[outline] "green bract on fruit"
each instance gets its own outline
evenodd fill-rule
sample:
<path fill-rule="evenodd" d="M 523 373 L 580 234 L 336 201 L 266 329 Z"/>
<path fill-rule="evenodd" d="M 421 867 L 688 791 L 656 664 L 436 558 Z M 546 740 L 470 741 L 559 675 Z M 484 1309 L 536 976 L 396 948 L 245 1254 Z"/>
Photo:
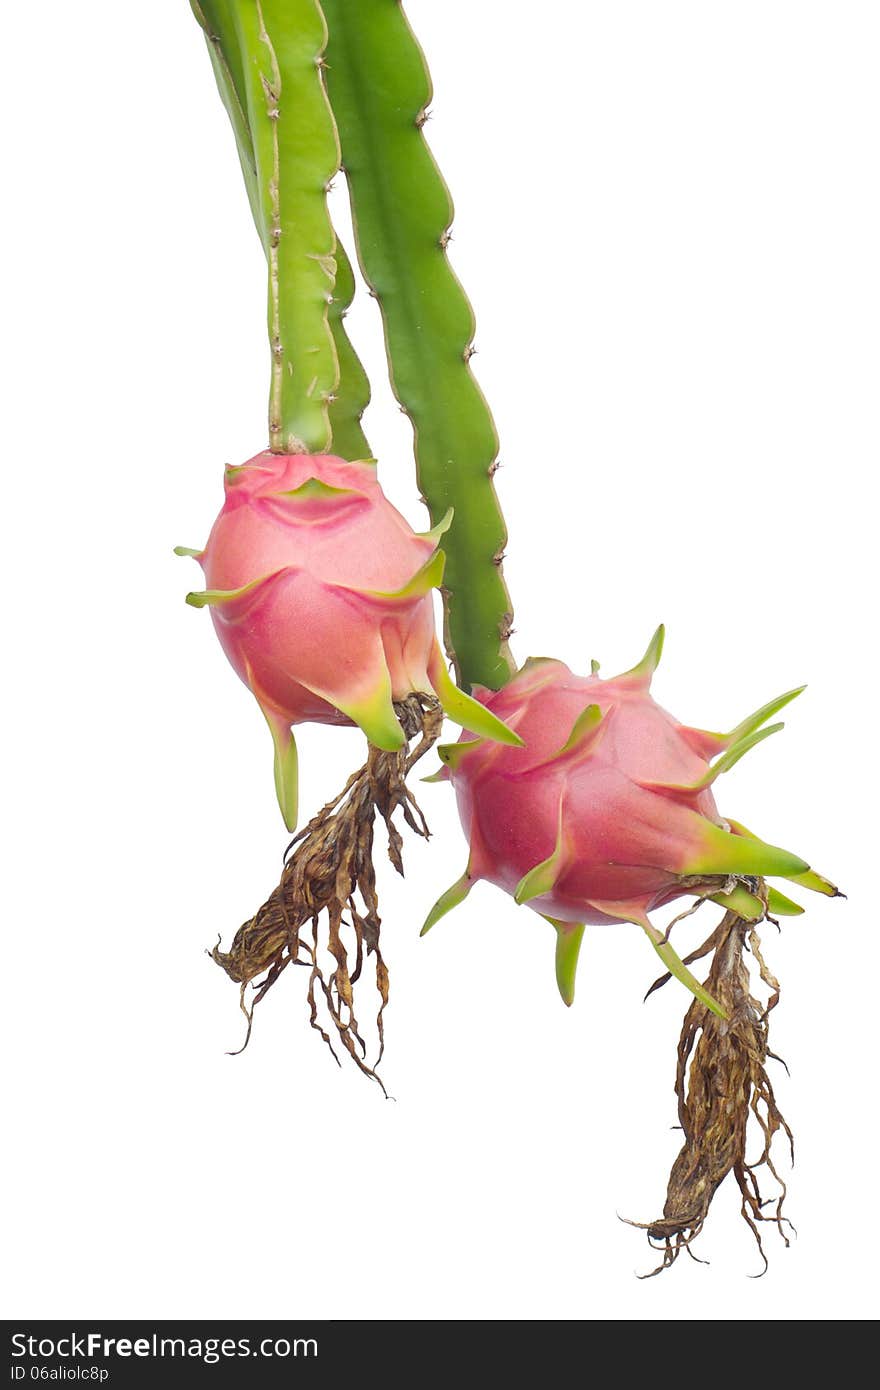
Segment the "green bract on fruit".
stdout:
<path fill-rule="evenodd" d="M 651 911 L 685 894 L 715 898 L 748 919 L 761 917 L 765 909 L 751 880 L 774 875 L 830 894 L 836 890 L 796 855 L 764 842 L 720 814 L 712 791 L 715 780 L 754 745 L 783 726 L 766 722 L 801 691 L 793 690 L 764 706 L 726 735 L 682 725 L 655 702 L 649 689 L 664 637 L 660 627 L 640 664 L 614 679 L 575 675 L 561 660 L 531 659 L 500 692 L 476 689 L 477 698 L 521 736 L 525 747 L 505 749 L 476 738 L 440 747 L 444 776 L 452 780 L 471 855 L 464 875 L 433 907 L 425 930 L 462 899 L 480 878 L 494 883 L 553 923 L 558 933 L 557 971 L 560 989 L 567 1004 L 572 1001 L 577 955 L 585 923 L 633 922 L 643 926 L 669 969 L 706 1002 L 712 1003 L 649 917 Z M 781 913 L 801 910 L 780 892 L 771 890 L 769 907 Z"/>

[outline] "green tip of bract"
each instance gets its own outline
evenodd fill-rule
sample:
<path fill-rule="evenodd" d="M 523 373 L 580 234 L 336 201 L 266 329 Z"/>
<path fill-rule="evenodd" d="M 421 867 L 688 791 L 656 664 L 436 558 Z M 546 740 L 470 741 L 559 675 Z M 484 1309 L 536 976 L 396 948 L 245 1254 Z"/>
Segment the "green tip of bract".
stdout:
<path fill-rule="evenodd" d="M 463 757 L 470 751 L 479 746 L 485 741 L 481 738 L 476 739 L 460 741 L 438 745 L 437 752 L 443 766 L 434 773 L 421 779 L 424 782 L 434 783 L 449 779 L 450 775 L 456 771 Z"/>
<path fill-rule="evenodd" d="M 298 760 L 296 744 L 289 723 L 285 719 L 266 706 L 258 698 L 258 703 L 269 727 L 274 744 L 274 782 L 278 802 L 287 831 L 293 832 L 296 828 L 298 812 Z"/>
<path fill-rule="evenodd" d="M 700 984 L 677 954 L 670 942 L 665 940 L 660 931 L 649 924 L 643 926 L 657 953 L 663 962 L 669 974 L 683 983 L 698 1000 L 715 1015 L 723 1019 L 728 1017 L 727 1013 L 708 991 Z"/>
<path fill-rule="evenodd" d="M 559 921 L 550 917 L 545 918 L 556 930 L 557 934 L 555 960 L 556 979 L 561 998 L 566 1006 L 570 1007 L 574 1001 L 576 974 L 580 950 L 585 929 L 584 925 Z"/>
<path fill-rule="evenodd" d="M 522 905 L 551 892 L 555 885 L 558 874 L 558 867 L 555 856 L 551 856 L 531 869 L 519 882 L 514 893 L 514 898 L 517 904 Z"/>
<path fill-rule="evenodd" d="M 204 550 L 182 546 L 175 546 L 172 551 L 176 556 L 200 559 Z"/>
<path fill-rule="evenodd" d="M 768 702 L 744 720 L 726 736 L 731 750 L 737 744 L 743 741 L 776 713 L 797 697 L 805 690 L 807 686 L 803 685 L 779 696 Z M 774 729 L 783 727 L 777 724 Z"/>
<path fill-rule="evenodd" d="M 469 872 L 465 871 L 461 878 L 442 894 L 430 911 L 420 931 L 420 936 L 424 936 L 440 919 L 457 906 L 467 897 L 473 886 L 474 880 L 470 877 Z"/>
<path fill-rule="evenodd" d="M 768 890 L 767 908 L 771 916 L 797 916 L 804 914 L 804 908 L 796 902 L 771 886 Z"/>
<path fill-rule="evenodd" d="M 598 675 L 600 668 L 600 662 L 594 659 L 592 659 L 590 664 L 591 668 L 591 675 L 595 676 Z"/>
<path fill-rule="evenodd" d="M 741 884 L 736 884 L 729 893 L 720 892 L 712 896 L 711 901 L 735 913 L 745 921 L 758 922 L 765 916 L 765 906 L 760 897 Z M 804 910 L 801 906 L 774 888 L 767 887 L 767 896 L 766 911 L 770 916 L 800 916 Z"/>
<path fill-rule="evenodd" d="M 784 725 L 782 721 L 764 728 L 758 728 L 736 739 L 721 756 L 711 769 L 711 775 L 712 779 L 724 772 L 728 771 L 748 752 L 759 743 L 783 729 Z"/>
<path fill-rule="evenodd" d="M 435 543 L 448 531 L 452 523 L 454 516 L 454 508 L 450 507 L 438 523 L 429 530 L 423 533 L 418 533 L 422 539 L 426 539 Z"/>
<path fill-rule="evenodd" d="M 445 566 L 445 553 L 438 547 L 426 562 L 406 584 L 396 591 L 366 591 L 379 598 L 386 600 L 408 600 L 425 595 L 441 584 Z"/>
<path fill-rule="evenodd" d="M 699 780 L 687 785 L 655 782 L 644 782 L 639 784 L 651 790 L 678 793 L 690 793 L 704 789 L 712 785 L 720 775 L 730 770 L 751 748 L 784 728 L 784 724 L 780 722 L 764 729 L 757 729 L 729 746 L 722 755 L 706 772 Z"/>
<path fill-rule="evenodd" d="M 685 867 L 684 872 L 691 874 L 714 874 L 753 876 L 773 876 L 786 877 L 808 871 L 809 865 L 797 856 L 781 848 L 766 843 L 756 838 L 748 838 L 726 831 L 706 820 L 703 827 L 703 844 L 701 849 Z"/>
<path fill-rule="evenodd" d="M 521 905 L 551 892 L 556 885 L 563 871 L 565 859 L 565 839 L 564 830 L 565 800 L 563 795 L 559 803 L 556 841 L 551 855 L 536 865 L 522 877 L 514 892 L 515 901 Z"/>
<path fill-rule="evenodd" d="M 345 497 L 354 497 L 359 498 L 363 495 L 352 489 L 334 487 L 315 477 L 306 480 L 296 488 L 283 490 L 269 494 L 275 499 L 288 500 L 292 503 L 311 501 L 334 503 Z"/>
<path fill-rule="evenodd" d="M 185 603 L 197 608 L 222 606 L 234 602 L 266 582 L 270 575 L 264 575 L 234 590 L 210 590 L 191 592 L 186 595 Z"/>
<path fill-rule="evenodd" d="M 405 734 L 394 711 L 390 678 L 385 670 L 380 686 L 373 696 L 352 704 L 338 705 L 342 712 L 359 726 L 371 744 L 384 751 L 397 751 L 406 744 Z"/>
<path fill-rule="evenodd" d="M 298 760 L 296 744 L 292 733 L 288 729 L 286 739 L 275 737 L 274 777 L 276 792 L 279 805 L 287 830 L 292 832 L 296 831 L 298 812 Z"/>
<path fill-rule="evenodd" d="M 649 675 L 658 667 L 662 655 L 665 638 L 665 625 L 660 623 L 653 635 L 640 665 Z"/>
<path fill-rule="evenodd" d="M 487 708 L 460 690 L 451 679 L 439 647 L 435 644 L 428 671 L 429 679 L 445 713 L 465 729 L 482 737 L 513 746 L 523 746 L 523 740 Z"/>
<path fill-rule="evenodd" d="M 563 868 L 564 852 L 563 820 L 564 812 L 564 803 L 561 799 L 560 804 L 558 828 L 556 843 L 552 854 L 536 865 L 522 877 L 514 892 L 514 898 L 517 903 L 522 905 L 551 892 L 557 883 Z"/>
<path fill-rule="evenodd" d="M 452 743 L 438 745 L 437 752 L 442 762 L 448 767 L 455 771 L 463 757 L 469 752 L 485 741 L 481 738 L 472 740 L 462 740 Z"/>
<path fill-rule="evenodd" d="M 801 887 L 831 897 L 844 896 L 836 885 L 811 869 L 804 861 L 800 861 L 800 868 L 791 871 L 777 874 Z M 745 827 L 742 823 L 729 818 L 728 822 L 738 837 L 750 842 L 762 843 L 756 835 Z"/>
<path fill-rule="evenodd" d="M 555 756 L 561 757 L 573 752 L 582 752 L 591 747 L 598 735 L 602 719 L 602 710 L 597 704 L 591 704 L 578 716 L 566 741 Z"/>
<path fill-rule="evenodd" d="M 635 685 L 650 686 L 652 677 L 660 662 L 665 638 L 665 626 L 660 624 L 653 635 L 644 656 L 635 666 L 618 677 L 617 681 L 628 681 Z"/>
<path fill-rule="evenodd" d="M 734 912 L 745 921 L 758 922 L 764 917 L 764 906 L 761 900 L 756 894 L 751 892 L 742 884 L 737 884 L 728 892 L 722 891 L 711 896 L 711 901 L 721 906 L 727 911 Z"/>
<path fill-rule="evenodd" d="M 836 885 L 814 871 L 808 870 L 805 872 L 786 875 L 789 881 L 803 888 L 831 897 L 841 897 L 845 896 Z"/>
<path fill-rule="evenodd" d="M 441 701 L 445 713 L 468 731 L 487 739 L 511 746 L 523 747 L 523 740 L 501 720 L 485 707 L 453 686 L 456 696 L 450 697 L 448 693 Z"/>
<path fill-rule="evenodd" d="M 718 759 L 698 781 L 686 787 L 682 786 L 669 788 L 680 792 L 701 790 L 712 785 L 719 776 L 729 771 L 755 746 L 784 728 L 784 724 L 780 722 L 765 728 L 758 728 L 730 743 Z"/>
<path fill-rule="evenodd" d="M 528 671 L 532 671 L 544 667 L 558 668 L 559 664 L 558 660 L 554 657 L 540 656 L 529 656 L 522 664 L 517 673 L 520 675 Z"/>

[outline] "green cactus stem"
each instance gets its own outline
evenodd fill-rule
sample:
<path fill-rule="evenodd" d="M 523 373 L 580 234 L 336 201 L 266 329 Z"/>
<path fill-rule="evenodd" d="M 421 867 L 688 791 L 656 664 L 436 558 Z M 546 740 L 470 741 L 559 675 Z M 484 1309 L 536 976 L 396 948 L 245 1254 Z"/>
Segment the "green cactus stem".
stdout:
<path fill-rule="evenodd" d="M 338 380 L 336 388 L 328 403 L 328 412 L 332 451 L 348 461 L 371 459 L 371 451 L 360 421 L 370 399 L 370 388 L 366 373 L 347 335 L 343 321 L 355 294 L 355 282 L 351 264 L 344 248 L 337 238 L 336 255 L 336 278 L 332 301 L 329 307 L 329 323 L 335 346 L 338 365 Z"/>
<path fill-rule="evenodd" d="M 447 260 L 446 245 L 453 212 L 451 198 L 420 130 L 431 98 L 431 84 L 422 53 L 397 0 L 323 0 L 329 29 L 326 81 L 341 139 L 343 167 L 348 181 L 361 268 L 382 310 L 393 390 L 413 425 L 419 485 L 434 524 L 452 507 L 455 518 L 444 545 L 448 555 L 444 593 L 446 647 L 463 689 L 477 683 L 497 690 L 515 670 L 507 645 L 512 608 L 500 567 L 507 534 L 492 482 L 498 452 L 493 418 L 468 365 L 474 328 L 473 311 Z"/>
<path fill-rule="evenodd" d="M 370 453 L 358 424 L 365 402 L 365 376 L 343 329 L 342 318 L 354 288 L 348 262 L 339 251 L 327 208 L 326 189 L 339 167 L 339 143 L 322 76 L 327 27 L 317 0 L 190 0 L 195 15 L 204 30 L 220 94 L 231 120 L 250 203 L 268 262 L 268 318 L 272 365 L 269 416 L 269 447 L 276 452 L 322 452 L 330 448 L 334 420 L 349 457 Z M 337 259 L 341 262 L 340 303 L 336 299 Z"/>

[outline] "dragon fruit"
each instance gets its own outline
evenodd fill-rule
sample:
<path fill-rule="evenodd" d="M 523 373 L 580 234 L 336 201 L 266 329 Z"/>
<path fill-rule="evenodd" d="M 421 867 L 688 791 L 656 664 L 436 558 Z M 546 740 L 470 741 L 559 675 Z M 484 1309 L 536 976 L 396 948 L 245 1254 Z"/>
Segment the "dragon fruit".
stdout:
<path fill-rule="evenodd" d="M 177 552 L 200 560 L 208 587 L 186 597 L 194 607 L 209 606 L 220 642 L 235 671 L 255 695 L 271 730 L 275 748 L 275 784 L 287 828 L 295 829 L 297 809 L 297 756 L 291 726 L 303 722 L 359 725 L 376 748 L 401 749 L 406 739 L 393 705 L 412 693 L 434 693 L 447 713 L 469 730 L 491 738 L 520 742 L 487 707 L 465 695 L 452 682 L 435 635 L 432 591 L 442 580 L 445 556 L 437 541 L 452 519 L 450 513 L 433 531 L 418 535 L 384 496 L 371 461 L 350 462 L 330 455 L 264 453 L 225 471 L 225 502 L 202 552 L 179 547 Z"/>
<path fill-rule="evenodd" d="M 557 982 L 565 1003 L 572 1003 L 578 954 L 585 923 L 635 922 L 644 928 L 668 969 L 712 1009 L 720 1011 L 649 918 L 651 911 L 685 894 L 711 898 L 755 920 L 767 909 L 796 915 L 802 909 L 781 893 L 763 888 L 762 876 L 776 875 L 832 895 L 836 890 L 797 856 L 762 841 L 719 813 L 712 790 L 714 781 L 754 745 L 783 727 L 766 721 L 804 689 L 790 691 L 767 704 L 726 735 L 682 725 L 655 702 L 649 690 L 664 640 L 661 626 L 638 666 L 610 680 L 600 679 L 596 662 L 591 675 L 582 678 L 557 659 L 530 659 L 500 692 L 478 689 L 473 693 L 522 737 L 524 747 L 510 748 L 472 738 L 438 748 L 445 765 L 435 777 L 452 781 L 471 853 L 465 873 L 436 903 L 423 927 L 423 934 L 485 878 L 544 916 L 557 929 Z"/>

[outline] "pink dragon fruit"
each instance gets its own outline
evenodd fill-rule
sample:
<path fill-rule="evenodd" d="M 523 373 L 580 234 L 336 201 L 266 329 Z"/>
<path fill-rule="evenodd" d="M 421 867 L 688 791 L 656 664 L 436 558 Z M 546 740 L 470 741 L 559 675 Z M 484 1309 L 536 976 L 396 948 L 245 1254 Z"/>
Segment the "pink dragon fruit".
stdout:
<path fill-rule="evenodd" d="M 765 722 L 801 691 L 793 690 L 765 705 L 727 735 L 684 726 L 654 702 L 649 691 L 664 639 L 661 626 L 638 666 L 610 680 L 599 679 L 595 662 L 591 676 L 579 677 L 557 659 L 531 659 L 500 692 L 477 689 L 474 694 L 523 738 L 522 748 L 502 747 L 477 738 L 439 747 L 444 766 L 435 777 L 452 779 L 471 854 L 464 875 L 436 902 L 422 933 L 460 902 L 480 878 L 494 883 L 545 917 L 557 928 L 557 979 L 564 1002 L 572 1003 L 577 958 L 585 923 L 633 922 L 643 926 L 668 968 L 710 1007 L 717 1008 L 649 918 L 649 912 L 685 894 L 711 898 L 755 920 L 768 909 L 793 915 L 802 909 L 774 889 L 763 903 L 758 878 L 774 874 L 828 894 L 837 891 L 796 856 L 766 843 L 720 815 L 712 792 L 712 783 L 754 745 L 784 726 Z"/>
<path fill-rule="evenodd" d="M 491 738 L 519 741 L 486 707 L 462 693 L 452 682 L 435 636 L 431 591 L 442 580 L 444 557 L 436 542 L 451 522 L 451 512 L 434 531 L 419 536 L 383 495 L 372 462 L 348 462 L 335 456 L 262 452 L 243 465 L 225 470 L 225 502 L 203 551 L 177 548 L 201 562 L 208 588 L 186 598 L 195 607 L 209 606 L 220 642 L 234 669 L 254 694 L 268 722 L 275 744 L 275 780 L 279 803 L 288 828 L 296 828 L 297 760 L 291 725 L 306 722 L 359 725 L 376 747 L 393 751 L 406 741 L 393 704 L 413 692 L 435 693 L 448 714 L 466 728 Z"/>

